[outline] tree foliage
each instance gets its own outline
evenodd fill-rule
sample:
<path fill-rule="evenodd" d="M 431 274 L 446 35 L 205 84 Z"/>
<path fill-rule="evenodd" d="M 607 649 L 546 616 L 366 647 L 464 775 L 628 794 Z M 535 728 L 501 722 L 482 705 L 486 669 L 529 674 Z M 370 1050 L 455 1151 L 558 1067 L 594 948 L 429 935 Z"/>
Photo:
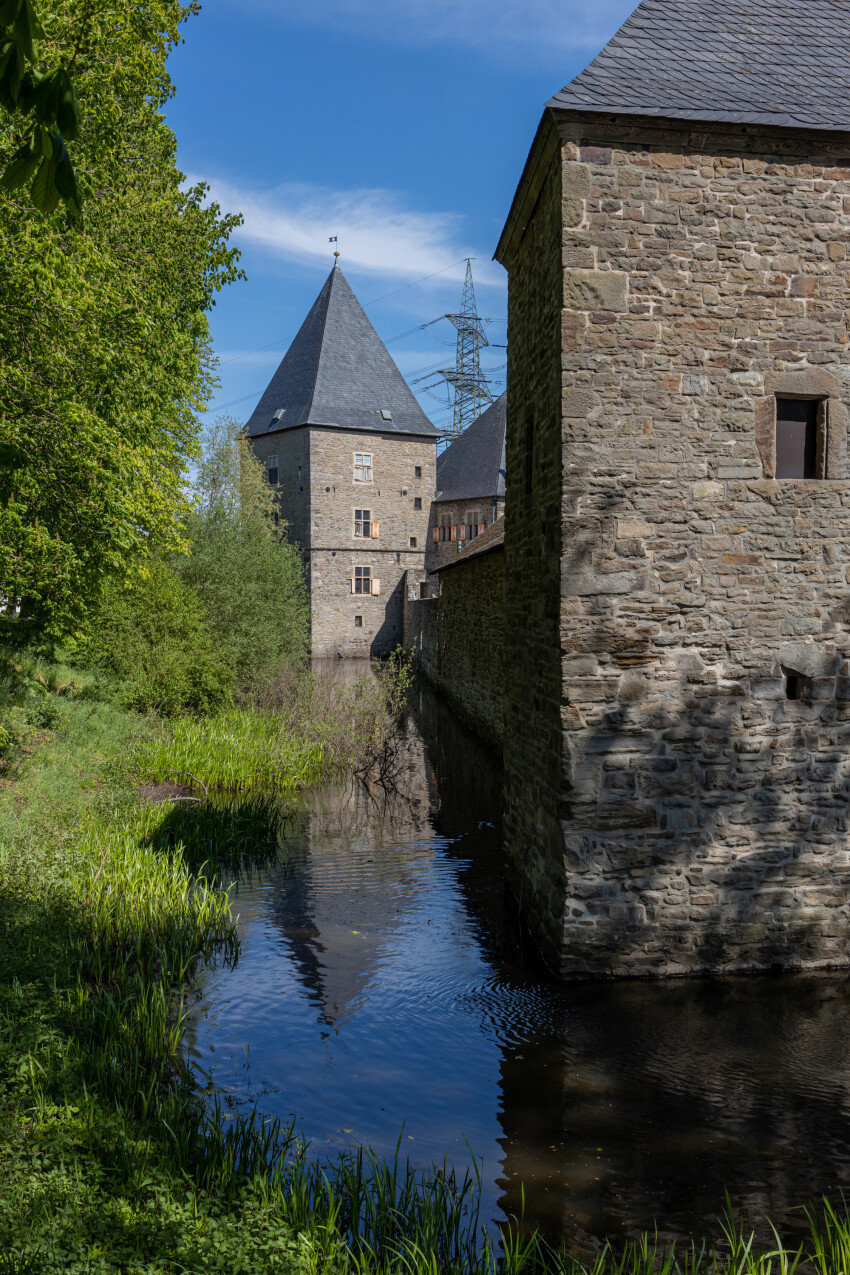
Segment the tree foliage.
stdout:
<path fill-rule="evenodd" d="M 0 0 L 0 105 L 24 126 L 24 136 L 2 176 L 2 186 L 9 191 L 28 186 L 32 203 L 43 212 L 52 212 L 62 199 L 70 216 L 79 216 L 80 199 L 75 172 L 64 141 L 77 137 L 81 120 L 79 106 L 68 66 L 60 65 L 47 69 L 40 66 L 35 42 L 46 35 L 38 19 L 32 0 Z M 72 66 L 77 53 L 74 49 L 68 59 Z"/>
<path fill-rule="evenodd" d="M 175 160 L 175 140 L 161 113 L 172 91 L 165 64 L 183 21 L 198 6 L 168 0 L 52 0 L 41 49 L 46 60 L 59 60 L 65 50 L 75 49 L 74 79 L 83 113 L 74 155 L 84 214 L 72 224 L 60 209 L 45 219 L 20 192 L 0 195 L 0 599 L 20 600 L 24 631 L 69 632 L 92 605 L 105 578 L 123 576 L 139 553 L 180 549 L 180 520 L 188 510 L 183 481 L 198 449 L 197 411 L 205 405 L 214 382 L 207 316 L 217 290 L 238 276 L 237 254 L 226 242 L 237 221 L 207 202 L 203 184 L 186 190 Z M 9 161 L 20 141 L 11 130 L 0 138 L 0 168 Z"/>
<path fill-rule="evenodd" d="M 128 580 L 109 580 L 102 594 L 98 615 L 79 651 L 87 663 L 117 676 L 120 698 L 125 707 L 137 711 L 155 711 L 169 715 L 185 710 L 207 714 L 232 703 L 232 674 L 222 654 L 213 647 L 203 609 L 193 590 L 183 583 L 170 561 L 152 556 Z"/>
<path fill-rule="evenodd" d="M 300 552 L 286 537 L 284 524 L 276 517 L 276 496 L 238 423 L 222 418 L 209 431 L 196 481 L 197 505 L 186 526 L 192 553 L 178 562 L 182 578 L 194 588 L 203 606 L 218 650 L 224 653 L 240 689 L 259 689 L 272 683 L 284 668 L 304 659 L 308 651 L 308 598 Z"/>

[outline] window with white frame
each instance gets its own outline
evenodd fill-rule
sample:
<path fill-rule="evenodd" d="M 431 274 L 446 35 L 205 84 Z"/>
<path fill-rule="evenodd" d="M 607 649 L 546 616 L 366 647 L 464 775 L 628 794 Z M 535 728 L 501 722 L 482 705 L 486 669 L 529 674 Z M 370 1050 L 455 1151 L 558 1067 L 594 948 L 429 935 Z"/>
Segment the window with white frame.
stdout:
<path fill-rule="evenodd" d="M 372 453 L 354 453 L 354 482 L 371 483 L 373 479 L 372 462 Z"/>
<path fill-rule="evenodd" d="M 476 510 L 472 510 L 467 513 L 466 520 L 466 540 L 473 540 L 483 529 L 483 524 L 481 518 L 480 512 Z"/>
<path fill-rule="evenodd" d="M 275 455 L 267 458 L 266 463 L 266 469 L 268 482 L 272 485 L 277 485 L 279 480 L 278 457 Z"/>
<path fill-rule="evenodd" d="M 373 595 L 380 593 L 380 581 L 372 575 L 372 566 L 355 566 L 351 584 L 353 593 L 359 595 Z"/>
<path fill-rule="evenodd" d="M 451 532 L 452 528 L 451 515 L 447 514 L 440 515 L 439 535 L 440 541 L 448 541 L 452 539 Z"/>
<path fill-rule="evenodd" d="M 372 538 L 372 530 L 371 511 L 368 509 L 355 509 L 354 514 L 354 536 L 357 538 Z"/>

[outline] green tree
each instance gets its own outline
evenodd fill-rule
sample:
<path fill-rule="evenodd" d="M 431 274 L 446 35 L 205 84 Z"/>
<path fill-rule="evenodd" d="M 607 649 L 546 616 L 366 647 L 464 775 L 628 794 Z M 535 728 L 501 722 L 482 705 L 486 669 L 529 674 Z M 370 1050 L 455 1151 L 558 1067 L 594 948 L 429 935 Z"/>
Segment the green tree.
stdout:
<path fill-rule="evenodd" d="M 202 185 L 186 190 L 175 160 L 175 140 L 161 113 L 172 91 L 165 64 L 183 21 L 198 6 L 163 0 L 53 0 L 41 52 L 49 62 L 58 60 L 63 50 L 77 49 L 74 77 L 84 119 L 74 149 L 84 214 L 72 224 L 60 210 L 45 218 L 20 191 L 0 196 L 0 467 L 0 600 L 20 601 L 19 631 L 72 632 L 96 600 L 105 578 L 125 576 L 141 553 L 178 551 L 182 545 L 179 529 L 187 511 L 185 476 L 199 449 L 198 410 L 205 406 L 214 382 L 207 316 L 217 290 L 240 274 L 228 237 L 239 218 L 222 215 Z M 0 169 L 13 155 L 17 141 L 10 133 L 0 138 Z"/>
<path fill-rule="evenodd" d="M 98 613 L 77 653 L 86 663 L 115 675 L 120 681 L 120 697 L 125 707 L 138 711 L 155 711 L 168 715 L 185 710 L 209 714 L 232 702 L 231 673 L 221 652 L 215 649 L 199 599 L 174 570 L 172 563 L 154 556 L 141 562 L 127 580 L 109 580 L 103 589 Z"/>
<path fill-rule="evenodd" d="M 45 35 L 31 0 L 0 0 L 0 106 L 22 126 L 24 135 L 2 177 L 2 187 L 11 190 L 28 185 L 33 204 L 43 212 L 52 212 L 62 199 L 70 216 L 79 216 L 80 199 L 75 172 L 64 141 L 77 137 L 80 124 L 80 111 L 68 66 L 61 64 L 49 69 L 40 65 L 35 41 Z M 68 52 L 71 68 L 85 36 L 85 27 L 80 31 L 77 46 Z"/>
<path fill-rule="evenodd" d="M 273 682 L 283 669 L 304 660 L 309 648 L 309 610 L 304 572 L 299 550 L 287 539 L 285 527 L 276 516 L 276 497 L 239 424 L 226 418 L 216 422 L 207 435 L 196 482 L 197 505 L 186 526 L 192 552 L 177 564 L 184 580 L 194 588 L 204 608 L 216 648 L 224 653 L 240 688 L 257 690 Z"/>

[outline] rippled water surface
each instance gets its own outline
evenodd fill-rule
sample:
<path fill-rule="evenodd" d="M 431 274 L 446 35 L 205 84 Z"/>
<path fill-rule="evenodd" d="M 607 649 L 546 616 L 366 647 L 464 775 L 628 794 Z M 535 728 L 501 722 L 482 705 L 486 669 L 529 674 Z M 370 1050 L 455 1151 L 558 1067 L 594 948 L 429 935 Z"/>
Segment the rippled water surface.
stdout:
<path fill-rule="evenodd" d="M 257 1101 L 264 1111 L 296 1119 L 317 1157 L 365 1143 L 391 1156 L 401 1135 L 403 1154 L 420 1166 L 444 1159 L 465 1166 L 473 1152 L 481 1167 L 486 1215 L 495 1219 L 520 1211 L 520 1183 L 525 1183 L 526 1220 L 574 1244 L 635 1233 L 657 1222 L 663 1235 L 700 1236 L 712 1230 L 727 1186 L 736 1206 L 792 1229 L 801 1224 L 793 1206 L 850 1183 L 850 980 L 841 976 L 565 985 L 550 980 L 522 931 L 503 883 L 499 764 L 433 696 L 421 692 L 416 699 L 405 748 L 405 770 L 396 794 L 354 785 L 313 794 L 285 827 L 278 862 L 239 881 L 237 902 L 243 946 L 238 966 L 204 974 L 189 1036 L 192 1061 L 237 1103 Z"/>

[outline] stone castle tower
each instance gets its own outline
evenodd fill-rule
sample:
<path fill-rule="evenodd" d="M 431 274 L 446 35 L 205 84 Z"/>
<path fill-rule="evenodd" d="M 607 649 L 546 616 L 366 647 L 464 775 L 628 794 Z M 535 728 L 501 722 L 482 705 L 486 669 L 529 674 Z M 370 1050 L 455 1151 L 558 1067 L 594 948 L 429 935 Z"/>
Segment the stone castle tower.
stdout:
<path fill-rule="evenodd" d="M 247 433 L 278 494 L 281 514 L 304 553 L 311 597 L 313 654 L 367 656 L 390 652 L 403 638 L 403 581 L 406 569 L 423 567 L 435 478 L 437 431 L 425 415 L 356 298 L 341 270 L 335 266 L 248 422 Z"/>
<path fill-rule="evenodd" d="M 850 337 L 850 7 L 823 0 L 645 0 L 585 72 L 548 102 L 496 254 L 509 271 L 504 738 L 507 843 L 519 894 L 551 963 L 565 975 L 646 974 L 850 964 L 850 477 L 847 465 Z"/>

